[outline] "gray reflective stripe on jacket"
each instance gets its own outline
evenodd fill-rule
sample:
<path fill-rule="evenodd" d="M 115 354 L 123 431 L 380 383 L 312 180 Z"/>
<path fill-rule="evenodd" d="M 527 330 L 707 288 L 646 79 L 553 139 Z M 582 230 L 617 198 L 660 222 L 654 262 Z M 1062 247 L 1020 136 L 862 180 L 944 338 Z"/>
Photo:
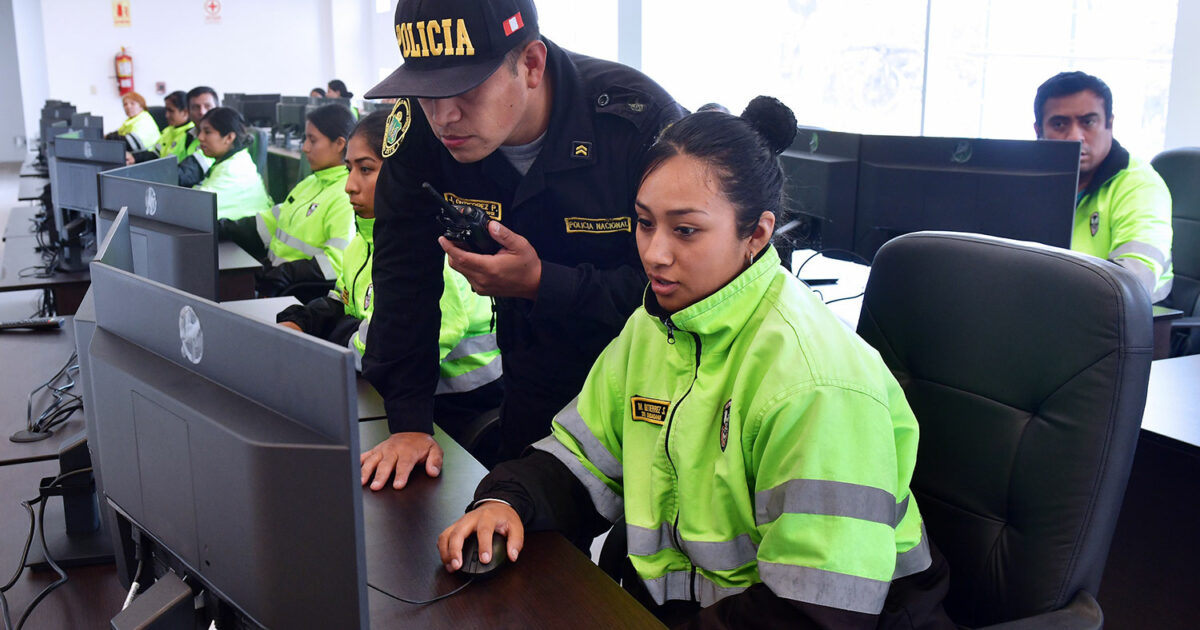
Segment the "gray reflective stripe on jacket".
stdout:
<path fill-rule="evenodd" d="M 276 228 L 275 239 L 287 246 L 301 252 L 316 261 L 326 280 L 336 280 L 337 274 L 323 248 L 315 247 L 285 232 L 280 228 Z M 274 251 L 269 251 L 269 260 L 272 266 L 278 266 L 288 261 L 278 256 Z M 325 245 L 334 245 L 341 244 L 341 249 L 345 248 L 347 244 L 345 240 L 340 238 L 330 238 Z"/>
<path fill-rule="evenodd" d="M 573 475 L 580 481 L 587 491 L 598 513 L 610 522 L 614 522 L 624 514 L 624 503 L 622 497 L 615 492 L 602 481 L 586 469 L 577 457 L 573 454 L 553 436 L 548 436 L 531 445 L 534 448 L 547 452 L 566 465 Z"/>
<path fill-rule="evenodd" d="M 758 562 L 758 571 L 761 579 L 777 596 L 819 605 L 869 614 L 878 614 L 881 602 L 885 600 L 892 581 L 871 579 L 799 565 Z"/>
<path fill-rule="evenodd" d="M 743 534 L 729 541 L 697 541 L 688 539 L 674 529 L 671 523 L 663 523 L 656 529 L 652 529 L 626 524 L 628 553 L 632 555 L 649 556 L 665 549 L 674 549 L 683 553 L 699 568 L 714 571 L 728 571 L 750 564 L 756 560 L 758 547 L 748 534 Z M 682 551 L 674 544 L 677 536 L 683 546 Z"/>
<path fill-rule="evenodd" d="M 701 607 L 707 607 L 726 597 L 738 594 L 744 591 L 746 587 L 721 587 L 702 574 L 689 571 L 675 571 L 651 580 L 643 580 L 644 585 L 651 596 L 657 604 L 663 604 L 669 599 L 692 600 L 693 589 Z"/>
<path fill-rule="evenodd" d="M 623 475 L 623 468 L 621 464 L 599 441 L 593 433 L 589 430 L 578 409 L 578 397 L 576 397 L 554 417 L 554 421 L 564 428 L 575 440 L 582 450 L 585 457 L 604 475 L 615 482 L 621 483 Z"/>
<path fill-rule="evenodd" d="M 761 525 L 774 521 L 783 513 L 842 516 L 881 523 L 894 528 L 899 524 L 907 510 L 908 498 L 898 505 L 893 494 L 881 489 L 843 482 L 811 479 L 793 479 L 778 486 L 755 493 L 756 524 Z"/>
<path fill-rule="evenodd" d="M 483 335 L 462 339 L 447 355 L 442 361 L 445 362 L 476 354 L 493 351 L 498 348 L 495 333 L 490 333 Z"/>
<path fill-rule="evenodd" d="M 488 384 L 496 380 L 502 376 L 502 362 L 496 356 L 492 361 L 485 365 L 462 374 L 451 377 L 440 377 L 435 391 L 435 395 L 467 392 Z"/>

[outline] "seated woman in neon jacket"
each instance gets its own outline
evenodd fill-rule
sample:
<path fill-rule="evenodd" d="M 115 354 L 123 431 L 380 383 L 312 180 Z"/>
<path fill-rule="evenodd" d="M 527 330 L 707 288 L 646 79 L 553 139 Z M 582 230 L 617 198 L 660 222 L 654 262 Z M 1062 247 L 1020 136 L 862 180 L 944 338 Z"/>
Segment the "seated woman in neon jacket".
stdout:
<path fill-rule="evenodd" d="M 902 390 L 876 351 L 848 329 L 784 267 L 769 242 L 783 204 L 783 176 L 776 156 L 791 144 L 797 124 L 789 109 L 775 99 L 758 97 L 740 118 L 716 111 L 695 113 L 669 126 L 650 150 L 635 204 L 638 253 L 649 280 L 643 304 L 596 361 L 578 397 L 554 418 L 551 435 L 534 444 L 523 458 L 498 465 L 478 486 L 472 509 L 438 538 L 441 557 L 450 572 L 463 567 L 462 540 L 478 537 L 480 561 L 490 562 L 493 532 L 505 535 L 507 558 L 516 562 L 528 530 L 556 529 L 581 546 L 622 517 L 628 541 L 623 585 L 666 624 L 705 628 L 955 628 L 940 607 L 948 585 L 945 564 L 924 535 L 920 510 L 909 487 L 917 454 L 918 426 Z"/>
<path fill-rule="evenodd" d="M 123 138 L 129 151 L 134 152 L 151 149 L 158 142 L 160 135 L 160 130 L 152 115 L 147 110 L 146 100 L 139 93 L 130 91 L 122 96 L 122 105 L 127 118 L 117 130 L 108 136 Z"/>
<path fill-rule="evenodd" d="M 217 107 L 206 113 L 198 124 L 200 148 L 204 155 L 214 160 L 206 176 L 195 188 L 217 193 L 218 219 L 236 219 L 253 216 L 271 207 L 271 203 L 258 170 L 248 151 L 251 141 L 241 114 L 231 108 Z"/>

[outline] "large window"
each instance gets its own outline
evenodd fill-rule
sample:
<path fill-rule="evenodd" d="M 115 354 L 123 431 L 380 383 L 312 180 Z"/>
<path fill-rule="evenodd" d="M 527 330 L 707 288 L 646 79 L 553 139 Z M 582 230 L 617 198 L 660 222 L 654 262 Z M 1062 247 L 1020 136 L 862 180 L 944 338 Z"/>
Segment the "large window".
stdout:
<path fill-rule="evenodd" d="M 690 109 L 714 100 L 737 112 L 755 94 L 777 95 L 794 109 L 801 124 L 856 132 L 1011 138 L 1033 138 L 1032 102 L 1037 85 L 1060 70 L 1078 69 L 1100 76 L 1113 88 L 1117 138 L 1137 155 L 1149 158 L 1163 146 L 1178 0 L 1147 0 L 1135 4 L 1118 0 L 750 0 L 732 4 L 725 0 L 642 0 L 642 68 Z"/>

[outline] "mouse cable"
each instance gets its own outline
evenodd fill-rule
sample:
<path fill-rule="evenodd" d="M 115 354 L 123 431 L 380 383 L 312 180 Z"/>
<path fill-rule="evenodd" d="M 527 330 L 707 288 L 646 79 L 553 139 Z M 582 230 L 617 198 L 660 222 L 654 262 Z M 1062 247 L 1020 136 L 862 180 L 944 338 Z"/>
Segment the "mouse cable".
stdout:
<path fill-rule="evenodd" d="M 852 296 L 842 297 L 830 300 L 824 303 L 827 305 L 842 301 L 853 300 L 865 296 L 865 291 Z"/>
<path fill-rule="evenodd" d="M 403 598 L 388 592 L 368 582 L 368 586 L 378 592 L 392 599 L 406 603 L 416 605 L 425 605 L 433 603 L 457 594 L 471 584 L 475 578 L 471 577 L 462 585 L 449 592 L 431 599 L 423 601 L 416 601 Z"/>

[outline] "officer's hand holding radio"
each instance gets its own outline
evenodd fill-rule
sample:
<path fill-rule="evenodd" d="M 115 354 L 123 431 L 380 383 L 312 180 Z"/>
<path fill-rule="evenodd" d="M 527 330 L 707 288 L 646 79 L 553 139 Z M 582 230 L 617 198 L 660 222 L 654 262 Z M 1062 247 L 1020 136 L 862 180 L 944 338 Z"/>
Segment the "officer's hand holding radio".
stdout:
<path fill-rule="evenodd" d="M 450 266 L 467 278 L 473 290 L 479 295 L 495 297 L 517 297 L 536 300 L 541 274 L 541 262 L 536 251 L 527 240 L 496 221 L 487 221 L 487 227 L 490 235 L 502 248 L 493 255 L 478 254 L 466 250 L 444 237 L 439 237 L 439 242 L 449 258 Z"/>

